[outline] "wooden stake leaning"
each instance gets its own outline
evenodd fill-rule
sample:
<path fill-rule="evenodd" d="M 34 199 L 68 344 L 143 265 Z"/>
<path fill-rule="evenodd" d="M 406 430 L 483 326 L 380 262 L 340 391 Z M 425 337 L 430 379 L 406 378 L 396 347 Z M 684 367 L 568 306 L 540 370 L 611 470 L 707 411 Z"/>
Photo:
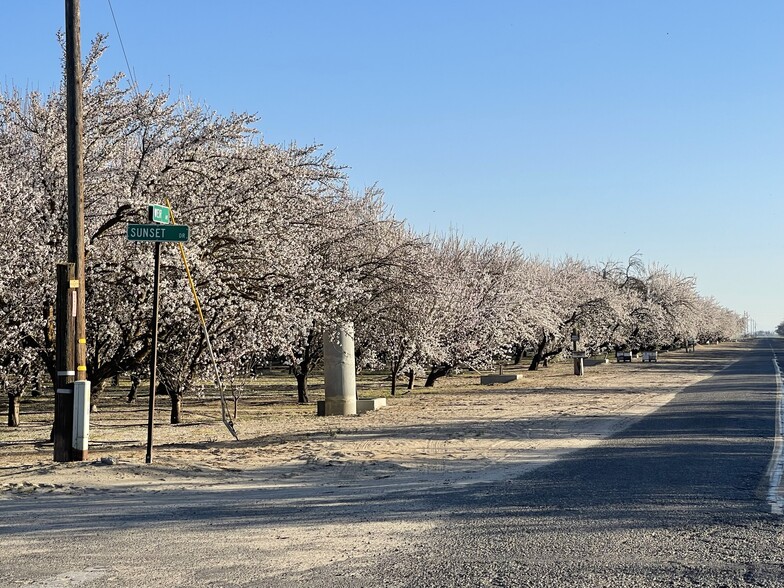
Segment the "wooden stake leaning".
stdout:
<path fill-rule="evenodd" d="M 216 383 L 219 389 L 221 404 L 222 420 L 224 424 L 235 439 L 239 440 L 232 420 L 229 415 L 229 411 L 225 396 L 225 391 L 212 347 L 205 319 L 204 318 L 199 299 L 191 274 L 185 253 L 184 247 L 182 243 L 178 243 L 181 258 L 183 262 L 191 291 L 205 338 L 207 347 L 214 370 Z M 170 211 L 172 223 L 177 223 L 169 200 L 170 199 L 166 198 L 166 205 Z"/>

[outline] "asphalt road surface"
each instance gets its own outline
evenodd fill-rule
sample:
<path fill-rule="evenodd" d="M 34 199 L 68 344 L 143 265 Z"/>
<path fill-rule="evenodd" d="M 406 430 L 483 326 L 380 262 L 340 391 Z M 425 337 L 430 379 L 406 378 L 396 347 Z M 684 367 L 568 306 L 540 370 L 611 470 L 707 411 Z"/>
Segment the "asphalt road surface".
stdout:
<path fill-rule="evenodd" d="M 713 377 L 684 390 L 672 402 L 598 446 L 578 452 L 512 482 L 457 492 L 446 491 L 431 497 L 432 510 L 451 514 L 428 540 L 408 551 L 349 569 L 319 570 L 291 585 L 322 585 L 327 577 L 332 586 L 512 586 L 627 587 L 694 586 L 716 587 L 747 586 L 784 587 L 784 525 L 780 516 L 772 514 L 768 500 L 777 404 L 774 352 L 784 361 L 784 340 L 759 340 L 749 351 Z"/>
<path fill-rule="evenodd" d="M 257 491 L 192 492 L 152 497 L 134 495 L 19 497 L 0 501 L 0 587 L 55 588 L 113 586 L 272 586 L 279 587 L 614 586 L 642 587 L 665 586 L 784 586 L 784 526 L 781 515 L 772 514 L 771 484 L 778 395 L 773 346 L 784 361 L 784 340 L 758 340 L 737 359 L 720 348 L 699 353 L 725 354 L 727 367 L 716 375 L 682 391 L 672 402 L 595 447 L 569 454 L 557 462 L 510 481 L 415 492 L 390 492 L 375 498 L 378 516 L 390 522 L 435 519 L 432 531 L 412 533 L 409 541 L 379 556 L 362 554 L 316 567 L 308 564 L 308 544 L 303 542 L 299 569 L 260 570 L 266 565 L 254 554 L 259 545 L 274 545 L 275 536 L 268 532 L 271 519 L 304 531 L 331 516 L 337 526 L 350 531 L 360 510 L 349 495 L 318 502 L 303 500 L 274 505 Z"/>

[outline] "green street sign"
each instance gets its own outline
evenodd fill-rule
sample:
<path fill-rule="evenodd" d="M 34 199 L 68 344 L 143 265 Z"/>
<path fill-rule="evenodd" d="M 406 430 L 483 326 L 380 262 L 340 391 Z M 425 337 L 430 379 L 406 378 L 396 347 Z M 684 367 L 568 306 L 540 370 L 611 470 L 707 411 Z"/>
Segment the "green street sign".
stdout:
<path fill-rule="evenodd" d="M 133 241 L 172 242 L 185 242 L 189 240 L 189 226 L 185 225 L 143 224 L 129 224 L 127 227 L 127 240 Z"/>
<path fill-rule="evenodd" d="M 148 205 L 148 220 L 156 223 L 167 224 L 171 223 L 171 217 L 170 210 L 168 207 L 160 205 Z"/>

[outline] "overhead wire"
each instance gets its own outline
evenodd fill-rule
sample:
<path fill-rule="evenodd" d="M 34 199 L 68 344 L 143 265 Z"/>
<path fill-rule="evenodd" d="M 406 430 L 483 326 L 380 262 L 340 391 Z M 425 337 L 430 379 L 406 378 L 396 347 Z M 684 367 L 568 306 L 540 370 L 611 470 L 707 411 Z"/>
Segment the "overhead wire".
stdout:
<path fill-rule="evenodd" d="M 120 45 L 125 61 L 131 86 L 135 94 L 138 96 L 138 84 L 130 64 L 124 45 L 116 17 L 111 0 L 107 0 L 118 37 Z"/>

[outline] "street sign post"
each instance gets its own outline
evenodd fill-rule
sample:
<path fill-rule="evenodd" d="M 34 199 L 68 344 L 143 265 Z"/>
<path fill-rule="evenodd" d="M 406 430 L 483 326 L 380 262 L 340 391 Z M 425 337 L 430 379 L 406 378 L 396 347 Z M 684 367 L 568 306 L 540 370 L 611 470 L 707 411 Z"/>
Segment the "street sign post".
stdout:
<path fill-rule="evenodd" d="M 132 241 L 171 242 L 187 242 L 189 239 L 189 225 L 153 224 L 129 224 L 127 227 L 127 239 Z"/>
<path fill-rule="evenodd" d="M 190 231 L 189 226 L 170 224 L 172 217 L 169 206 L 154 205 L 148 205 L 148 217 L 150 221 L 157 224 L 127 224 L 127 239 L 131 241 L 154 242 L 153 313 L 151 324 L 151 331 L 152 335 L 150 361 L 150 386 L 149 395 L 148 418 L 147 452 L 145 458 L 146 463 L 152 463 L 153 433 L 153 421 L 155 406 L 155 396 L 157 381 L 157 337 L 159 313 L 160 263 L 161 242 L 176 242 L 181 243 L 189 241 Z"/>
<path fill-rule="evenodd" d="M 154 265 L 153 314 L 151 324 L 151 331 L 152 335 L 150 361 L 150 386 L 148 402 L 148 418 L 147 447 L 145 459 L 146 464 L 152 463 L 153 435 L 156 390 L 157 386 L 157 344 L 159 315 L 160 281 L 160 261 L 161 241 L 156 241 L 154 247 Z"/>

